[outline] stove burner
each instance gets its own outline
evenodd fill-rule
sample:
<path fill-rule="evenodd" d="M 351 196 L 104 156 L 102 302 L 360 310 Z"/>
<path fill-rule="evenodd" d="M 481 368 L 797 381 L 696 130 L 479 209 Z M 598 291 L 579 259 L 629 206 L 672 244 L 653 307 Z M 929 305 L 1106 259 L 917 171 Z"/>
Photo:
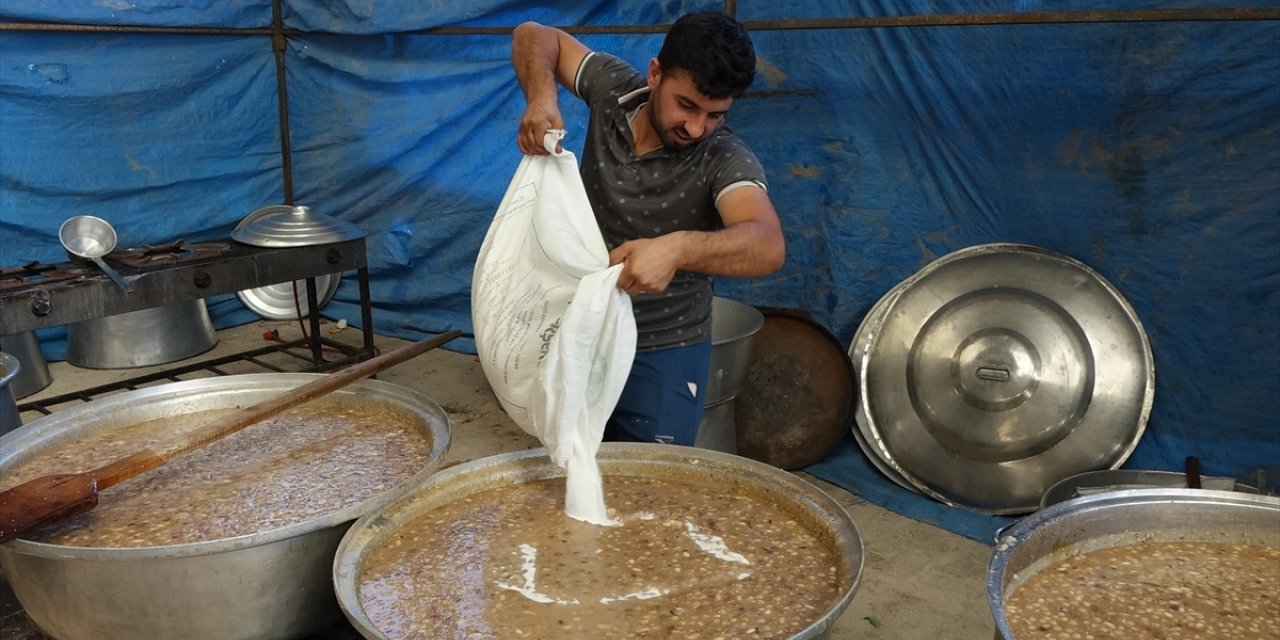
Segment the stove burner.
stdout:
<path fill-rule="evenodd" d="M 123 264 L 138 268 L 175 264 L 191 260 L 195 260 L 218 256 L 226 252 L 230 247 L 224 243 L 207 243 L 193 244 L 180 239 L 160 245 L 143 245 L 120 252 L 112 253 L 109 257 Z"/>
<path fill-rule="evenodd" d="M 140 269 L 180 264 L 188 261 L 216 257 L 225 253 L 231 248 L 226 242 L 192 243 L 179 239 L 164 244 L 156 245 L 145 245 L 104 255 L 105 260 Z M 79 258 L 72 258 L 66 262 L 51 264 L 34 261 L 18 267 L 0 268 L 0 291 L 31 285 L 44 285 L 89 276 L 97 276 L 103 273 L 90 262 Z"/>
<path fill-rule="evenodd" d="M 21 266 L 0 269 L 0 290 L 10 289 L 35 283 L 51 283 L 74 279 L 97 272 L 97 270 L 92 268 L 73 263 L 47 264 L 35 261 Z"/>

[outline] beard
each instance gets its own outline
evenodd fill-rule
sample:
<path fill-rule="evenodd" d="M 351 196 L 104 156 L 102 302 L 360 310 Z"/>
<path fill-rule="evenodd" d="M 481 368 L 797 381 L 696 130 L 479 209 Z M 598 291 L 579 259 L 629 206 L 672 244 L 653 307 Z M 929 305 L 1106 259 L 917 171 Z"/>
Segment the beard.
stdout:
<path fill-rule="evenodd" d="M 665 148 L 679 150 L 687 148 L 699 141 L 694 139 L 681 127 L 666 128 L 662 123 L 662 118 L 658 105 L 659 101 L 656 95 L 650 95 L 648 114 L 651 126 L 656 133 Z"/>

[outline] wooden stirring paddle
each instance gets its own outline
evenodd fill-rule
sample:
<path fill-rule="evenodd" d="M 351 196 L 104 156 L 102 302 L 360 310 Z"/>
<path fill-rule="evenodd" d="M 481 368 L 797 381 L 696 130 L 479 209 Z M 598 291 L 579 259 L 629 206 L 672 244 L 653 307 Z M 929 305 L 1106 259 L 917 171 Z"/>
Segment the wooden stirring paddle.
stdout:
<path fill-rule="evenodd" d="M 34 529 L 92 509 L 98 504 L 98 496 L 101 491 L 256 423 L 381 371 L 443 344 L 462 334 L 455 330 L 383 354 L 321 377 L 268 400 L 250 406 L 201 426 L 168 447 L 160 450 L 145 449 L 98 468 L 86 472 L 43 476 L 0 493 L 0 543 L 4 543 Z"/>

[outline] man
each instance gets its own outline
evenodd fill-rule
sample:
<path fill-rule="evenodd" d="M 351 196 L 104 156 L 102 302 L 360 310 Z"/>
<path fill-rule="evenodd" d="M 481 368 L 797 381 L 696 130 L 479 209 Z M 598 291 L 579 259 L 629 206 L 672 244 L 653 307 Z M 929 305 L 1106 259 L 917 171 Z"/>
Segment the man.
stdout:
<path fill-rule="evenodd" d="M 610 265 L 624 264 L 617 286 L 632 295 L 638 335 L 635 362 L 618 405 L 606 426 L 605 439 L 693 445 L 702 416 L 711 347 L 712 276 L 752 277 L 773 273 L 783 265 L 785 247 L 780 222 L 767 194 L 764 171 L 749 148 L 722 123 L 735 98 L 740 97 L 754 78 L 756 56 L 746 31 L 734 18 L 719 12 L 698 12 L 681 17 L 669 30 L 660 51 L 643 75 L 615 56 L 592 51 L 563 31 L 533 23 L 522 24 L 514 31 L 512 61 L 527 103 L 516 140 L 524 154 L 547 154 L 542 138 L 548 129 L 563 129 L 557 83 L 587 103 L 591 113 L 580 168 L 594 213 L 610 252 Z"/>

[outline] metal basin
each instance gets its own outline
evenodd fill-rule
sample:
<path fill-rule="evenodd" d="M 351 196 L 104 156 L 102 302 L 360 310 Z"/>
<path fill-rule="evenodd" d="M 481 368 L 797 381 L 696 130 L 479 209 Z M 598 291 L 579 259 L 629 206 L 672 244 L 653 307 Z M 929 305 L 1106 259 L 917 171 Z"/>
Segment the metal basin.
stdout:
<path fill-rule="evenodd" d="M 19 602 L 42 632 L 59 640 L 135 640 L 141 638 L 199 638 L 203 640 L 263 640 L 301 637 L 330 625 L 339 615 L 331 585 L 332 562 L 337 545 L 353 520 L 381 509 L 432 472 L 450 444 L 450 425 L 445 411 L 421 393 L 385 382 L 365 380 L 330 394 L 324 401 L 387 407 L 415 418 L 433 441 L 430 459 L 421 471 L 391 490 L 315 519 L 249 535 L 206 542 L 138 548 L 89 548 L 15 540 L 0 547 L 0 562 Z M 229 376 L 178 382 L 110 396 L 38 419 L 0 438 L 0 475 L 44 449 L 114 425 L 125 425 L 198 411 L 236 407 L 266 400 L 314 379 L 319 374 L 285 373 Z"/>
<path fill-rule="evenodd" d="M 20 373 L 21 365 L 16 357 L 6 353 L 0 352 L 0 436 L 21 426 L 21 418 L 17 408 L 13 387 L 13 383 Z"/>
<path fill-rule="evenodd" d="M 764 325 L 764 315 L 753 307 L 721 297 L 714 297 L 712 308 L 712 344 L 709 373 L 704 405 L 711 406 L 733 399 L 740 390 L 748 372 L 751 360 L 752 338 Z"/>
<path fill-rule="evenodd" d="M 28 331 L 20 333 L 0 336 L 0 350 L 17 358 L 20 364 L 18 374 L 11 382 L 11 390 L 16 399 L 21 399 L 42 390 L 51 384 L 52 380 L 35 331 Z"/>
<path fill-rule="evenodd" d="M 74 323 L 68 326 L 67 349 L 67 362 L 79 367 L 101 369 L 133 368 L 167 363 L 185 359 L 204 352 L 216 345 L 217 338 L 203 299 L 197 299 Z"/>
<path fill-rule="evenodd" d="M 726 298 L 714 297 L 712 303 L 712 342 L 703 414 L 694 446 L 737 454 L 734 400 L 742 388 L 750 369 L 755 336 L 764 326 L 764 315 L 753 307 Z"/>
<path fill-rule="evenodd" d="M 1280 548 L 1280 497 L 1255 495 L 1226 491 L 1160 488 L 1117 491 L 1081 497 L 1055 504 L 1024 518 L 997 534 L 995 551 L 989 566 L 987 587 L 990 606 L 995 621 L 997 638 L 1015 640 L 1005 615 L 1004 604 L 1008 597 L 1032 575 L 1082 553 L 1142 542 L 1215 542 L 1265 545 Z"/>
<path fill-rule="evenodd" d="M 603 476 L 656 477 L 737 492 L 748 492 L 804 521 L 811 529 L 829 541 L 836 556 L 843 590 L 833 604 L 815 616 L 811 624 L 791 638 L 804 639 L 827 637 L 834 622 L 848 606 L 860 583 L 863 561 L 862 542 L 856 526 L 842 506 L 814 486 L 789 473 L 756 461 L 706 449 L 643 443 L 602 443 L 597 458 Z M 333 569 L 333 581 L 340 605 L 349 620 L 365 638 L 384 639 L 388 637 L 376 628 L 359 603 L 358 580 L 371 553 L 384 545 L 402 526 L 425 512 L 488 490 L 563 476 L 564 472 L 551 462 L 542 448 L 481 458 L 437 473 L 382 511 L 359 520 L 347 533 L 339 547 Z"/>

